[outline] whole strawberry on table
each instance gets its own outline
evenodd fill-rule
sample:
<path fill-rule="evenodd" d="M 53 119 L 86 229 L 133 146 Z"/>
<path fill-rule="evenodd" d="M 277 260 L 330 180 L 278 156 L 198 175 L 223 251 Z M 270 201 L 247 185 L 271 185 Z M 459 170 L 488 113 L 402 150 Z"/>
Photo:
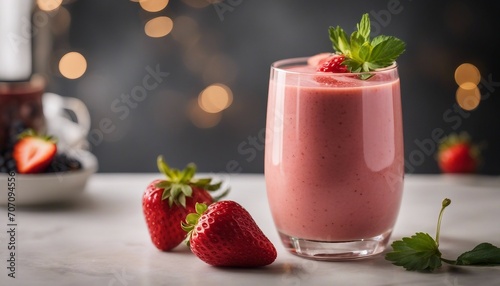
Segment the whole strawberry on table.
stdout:
<path fill-rule="evenodd" d="M 189 244 L 192 251 L 196 256 L 206 263 L 214 266 L 235 267 L 257 267 L 269 265 L 276 260 L 277 252 L 274 246 L 258 226 L 247 210 L 237 203 L 233 201 L 220 201 L 209 206 L 197 203 L 195 206 L 196 212 L 188 215 L 182 224 L 182 228 L 188 233 Z"/>
<path fill-rule="evenodd" d="M 203 261 L 214 266 L 237 267 L 257 267 L 271 264 L 278 257 L 275 247 L 263 233 L 251 216 L 242 206 L 231 200 L 217 201 L 228 193 L 229 188 L 216 197 L 212 197 L 210 192 L 219 190 L 223 182 L 213 183 L 211 178 L 195 178 L 196 166 L 191 162 L 184 170 L 172 169 L 160 155 L 157 159 L 158 170 L 165 175 L 166 179 L 156 179 L 148 185 L 143 195 L 142 202 L 143 212 L 152 242 L 159 250 L 168 251 L 176 247 L 187 238 L 187 242 L 192 252 Z"/>
<path fill-rule="evenodd" d="M 186 237 L 186 233 L 181 227 L 181 223 L 189 213 L 194 212 L 196 203 L 201 203 L 210 204 L 227 193 L 229 189 L 223 192 L 219 197 L 213 198 L 210 193 L 221 188 L 222 182 L 216 183 L 212 183 L 212 178 L 194 178 L 196 171 L 196 165 L 190 162 L 184 170 L 173 169 L 165 162 L 162 156 L 157 157 L 157 163 L 159 171 L 167 177 L 164 179 L 157 179 L 151 182 L 147 187 L 143 195 L 142 202 L 143 211 L 151 239 L 153 243 L 159 250 L 168 251 L 179 245 Z"/>

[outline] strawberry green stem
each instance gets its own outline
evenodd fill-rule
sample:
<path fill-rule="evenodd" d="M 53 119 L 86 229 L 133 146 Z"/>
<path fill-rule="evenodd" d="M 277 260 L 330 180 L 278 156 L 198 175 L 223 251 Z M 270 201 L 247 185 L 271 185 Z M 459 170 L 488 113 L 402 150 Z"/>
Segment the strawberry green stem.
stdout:
<path fill-rule="evenodd" d="M 437 226 L 436 235 L 436 239 L 435 239 L 437 247 L 439 247 L 439 245 L 440 231 L 442 218 L 445 208 L 451 204 L 451 200 L 447 198 L 445 198 L 442 202 L 442 207 L 439 214 Z M 455 265 L 456 263 L 456 261 L 455 260 L 451 260 L 441 257 L 440 256 L 440 260 L 448 264 Z"/>
<path fill-rule="evenodd" d="M 457 263 L 456 260 L 451 260 L 443 258 L 440 258 L 440 260 L 448 264 L 455 265 Z"/>
<path fill-rule="evenodd" d="M 443 213 L 446 207 L 450 205 L 451 204 L 451 200 L 447 198 L 445 198 L 442 203 L 442 207 L 439 214 L 437 226 L 436 233 L 436 237 L 435 242 L 436 240 L 436 244 L 439 248 L 439 244 L 440 232 L 441 224 Z"/>

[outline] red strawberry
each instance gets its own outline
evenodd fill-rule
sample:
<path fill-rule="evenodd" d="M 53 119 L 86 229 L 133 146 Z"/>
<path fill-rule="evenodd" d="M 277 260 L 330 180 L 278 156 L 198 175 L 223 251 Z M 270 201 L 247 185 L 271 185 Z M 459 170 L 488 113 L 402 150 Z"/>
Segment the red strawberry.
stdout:
<path fill-rule="evenodd" d="M 43 172 L 49 165 L 56 154 L 57 150 L 57 146 L 54 139 L 48 136 L 38 136 L 33 130 L 28 130 L 20 134 L 19 139 L 14 146 L 13 153 L 13 157 L 16 163 L 18 172 L 22 174 L 31 174 Z"/>
<path fill-rule="evenodd" d="M 317 71 L 325 72 L 340 73 L 344 73 L 349 72 L 347 66 L 342 64 L 345 60 L 346 59 L 344 55 L 336 54 L 323 61 L 320 61 L 318 67 L 317 66 Z"/>
<path fill-rule="evenodd" d="M 479 148 L 471 143 L 468 135 L 464 133 L 459 135 L 453 134 L 445 138 L 440 144 L 438 154 L 438 163 L 442 172 L 447 173 L 472 173 L 476 172 L 479 162 Z"/>
<path fill-rule="evenodd" d="M 192 252 L 199 258 L 210 265 L 217 266 L 246 267 L 255 267 L 264 266 L 272 263 L 276 259 L 277 253 L 275 247 L 263 233 L 251 216 L 242 206 L 233 201 L 221 201 L 208 206 L 201 204 L 196 204 L 196 213 L 189 214 L 186 218 L 186 222 L 182 222 L 183 229 L 189 233 L 189 242 Z"/>
<path fill-rule="evenodd" d="M 333 53 L 321 53 L 313 56 L 309 57 L 307 61 L 308 65 L 315 67 L 317 67 L 329 59 L 332 54 Z"/>
<path fill-rule="evenodd" d="M 157 162 L 159 170 L 166 175 L 167 179 L 163 180 L 157 179 L 149 184 L 143 195 L 142 203 L 143 211 L 148 229 L 153 243 L 157 248 L 163 251 L 168 251 L 179 245 L 185 239 L 186 234 L 181 227 L 181 223 L 188 213 L 195 211 L 195 205 L 197 202 L 211 204 L 214 200 L 208 191 L 216 191 L 221 187 L 221 183 L 211 184 L 211 178 L 203 178 L 197 179 L 193 178 L 197 167 L 192 163 L 183 170 L 172 169 L 166 164 L 161 156 L 159 156 Z M 220 197 L 224 196 L 227 192 L 226 190 Z"/>

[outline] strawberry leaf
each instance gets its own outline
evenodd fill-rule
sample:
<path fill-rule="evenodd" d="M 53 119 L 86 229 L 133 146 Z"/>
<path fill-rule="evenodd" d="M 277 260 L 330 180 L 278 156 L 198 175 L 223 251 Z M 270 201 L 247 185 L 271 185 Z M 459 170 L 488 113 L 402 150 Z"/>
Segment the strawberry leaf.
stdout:
<path fill-rule="evenodd" d="M 175 198 L 176 198 L 181 194 L 182 190 L 182 189 L 181 185 L 176 183 L 172 185 L 171 196 Z"/>
<path fill-rule="evenodd" d="M 470 251 L 464 253 L 457 258 L 456 265 L 465 265 L 488 266 L 500 266 L 500 248 L 495 246 L 490 243 L 481 243 L 474 248 Z"/>
<path fill-rule="evenodd" d="M 410 237 L 406 237 L 401 240 L 395 241 L 392 244 L 393 251 L 386 254 L 385 258 L 393 263 L 394 265 L 401 266 L 408 270 L 415 271 L 432 271 L 438 268 L 442 265 L 441 260 L 441 254 L 435 241 L 429 234 L 420 232 Z"/>
<path fill-rule="evenodd" d="M 220 189 L 220 188 L 222 184 L 222 182 L 217 182 L 219 183 L 208 185 L 207 184 L 204 188 L 209 191 L 214 191 Z"/>
<path fill-rule="evenodd" d="M 208 206 L 206 204 L 200 203 L 196 203 L 195 205 L 195 209 L 197 214 L 201 215 L 207 210 Z"/>
<path fill-rule="evenodd" d="M 165 187 L 163 192 L 162 195 L 162 200 L 164 200 L 170 197 L 171 195 L 171 191 L 170 193 L 172 186 L 168 186 L 166 187 Z"/>
<path fill-rule="evenodd" d="M 196 171 L 196 165 L 192 163 L 191 163 L 187 165 L 187 166 L 183 171 L 180 177 L 180 181 L 190 181 L 193 177 Z"/>
<path fill-rule="evenodd" d="M 202 187 L 206 185 L 211 184 L 209 183 L 213 180 L 210 178 L 202 178 L 200 179 L 195 179 L 191 181 L 192 184 L 199 187 Z"/>
<path fill-rule="evenodd" d="M 181 190 L 184 195 L 188 197 L 192 196 L 193 191 L 191 186 L 187 185 L 180 185 Z"/>
<path fill-rule="evenodd" d="M 167 163 L 164 161 L 162 156 L 159 156 L 157 159 L 157 165 L 160 172 L 165 174 L 168 177 L 172 177 L 173 175 L 173 173 Z"/>
<path fill-rule="evenodd" d="M 189 248 L 190 244 L 190 239 L 195 227 L 197 224 L 199 219 L 208 208 L 207 204 L 201 203 L 196 203 L 195 206 L 195 213 L 189 213 L 186 217 L 184 221 L 181 221 L 181 228 L 185 231 L 187 232 L 186 243 Z"/>
<path fill-rule="evenodd" d="M 210 178 L 202 178 L 198 179 L 194 178 L 196 171 L 196 166 L 193 162 L 189 164 L 182 170 L 170 168 L 168 164 L 164 160 L 162 156 L 158 156 L 157 161 L 158 170 L 163 173 L 167 178 L 159 182 L 155 186 L 158 188 L 163 188 L 164 190 L 162 194 L 162 200 L 168 199 L 169 206 L 179 205 L 186 207 L 186 197 L 192 197 L 194 192 L 193 187 L 197 187 L 211 192 L 219 190 L 222 185 L 222 181 L 211 185 L 212 179 Z M 220 198 L 226 195 L 229 190 L 227 190 L 217 197 Z"/>
<path fill-rule="evenodd" d="M 177 200 L 179 204 L 185 208 L 186 208 L 186 196 L 181 194 L 181 195 L 178 196 L 178 200 Z"/>
<path fill-rule="evenodd" d="M 155 187 L 160 188 L 161 188 L 165 189 L 170 187 L 171 186 L 171 182 L 167 181 L 162 181 L 158 182 L 155 186 Z"/>
<path fill-rule="evenodd" d="M 386 254 L 386 260 L 392 261 L 394 265 L 401 266 L 408 270 L 415 271 L 432 271 L 440 267 L 443 262 L 453 265 L 472 266 L 500 266 L 500 249 L 490 243 L 482 243 L 478 245 L 470 251 L 464 253 L 458 257 L 456 261 L 443 258 L 438 248 L 442 216 L 445 208 L 451 204 L 451 199 L 445 198 L 442 202 L 442 207 L 439 214 L 436 232 L 436 238 L 435 240 L 426 233 L 417 233 L 411 237 L 406 237 L 401 240 L 392 242 L 393 251 Z"/>

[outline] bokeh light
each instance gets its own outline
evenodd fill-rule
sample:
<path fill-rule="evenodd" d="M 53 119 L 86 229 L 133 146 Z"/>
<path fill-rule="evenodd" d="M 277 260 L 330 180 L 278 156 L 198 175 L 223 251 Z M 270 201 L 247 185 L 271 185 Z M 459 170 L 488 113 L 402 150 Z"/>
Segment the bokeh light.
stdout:
<path fill-rule="evenodd" d="M 62 0 L 37 0 L 36 3 L 40 10 L 47 11 L 52 11 L 60 7 L 62 3 Z"/>
<path fill-rule="evenodd" d="M 233 96 L 232 92 L 230 88 L 223 84 L 218 83 L 211 85 L 206 88 L 199 94 L 198 99 L 198 103 L 201 109 L 209 113 L 217 113 L 222 111 L 227 108 L 232 104 Z"/>
<path fill-rule="evenodd" d="M 142 9 L 143 9 L 148 12 L 158 12 L 162 10 L 168 5 L 169 1 L 170 0 L 140 0 L 139 3 Z"/>
<path fill-rule="evenodd" d="M 476 66 L 473 65 L 469 63 L 464 63 L 459 66 L 455 71 L 455 79 L 456 83 L 460 86 L 464 85 L 469 85 L 471 84 L 476 85 L 480 82 L 481 76 L 479 71 Z"/>
<path fill-rule="evenodd" d="M 477 67 L 472 64 L 468 63 L 462 63 L 455 71 L 455 80 L 459 87 L 456 92 L 456 100 L 460 107 L 465 110 L 469 111 L 477 108 L 481 100 L 481 95 L 478 87 L 477 86 L 481 79 L 481 75 Z"/>
<path fill-rule="evenodd" d="M 62 57 L 59 62 L 59 70 L 61 74 L 65 77 L 69 79 L 76 79 L 82 76 L 85 72 L 87 68 L 87 63 L 85 57 L 81 54 L 77 52 L 69 52 Z"/>
<path fill-rule="evenodd" d="M 221 113 L 209 113 L 200 108 L 197 99 L 191 101 L 188 105 L 188 115 L 191 121 L 196 127 L 205 129 L 214 127 L 221 121 L 222 115 Z"/>
<path fill-rule="evenodd" d="M 462 109 L 469 111 L 474 109 L 477 108 L 481 100 L 481 97 L 479 89 L 475 85 L 473 89 L 468 89 L 461 87 L 458 88 L 456 94 L 456 98 L 457 102 Z"/>
<path fill-rule="evenodd" d="M 162 37 L 167 35 L 172 31 L 173 27 L 173 22 L 169 17 L 165 16 L 161 16 L 152 19 L 147 22 L 144 29 L 146 34 L 150 37 L 157 38 Z"/>

